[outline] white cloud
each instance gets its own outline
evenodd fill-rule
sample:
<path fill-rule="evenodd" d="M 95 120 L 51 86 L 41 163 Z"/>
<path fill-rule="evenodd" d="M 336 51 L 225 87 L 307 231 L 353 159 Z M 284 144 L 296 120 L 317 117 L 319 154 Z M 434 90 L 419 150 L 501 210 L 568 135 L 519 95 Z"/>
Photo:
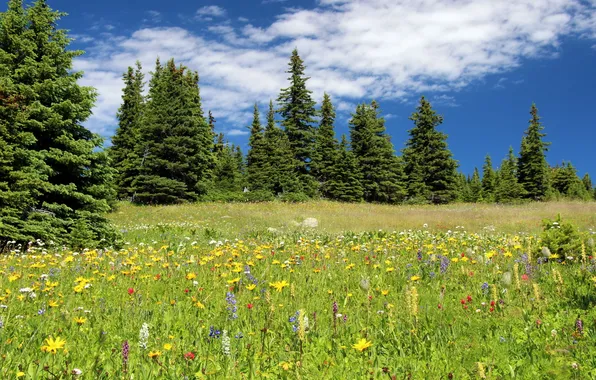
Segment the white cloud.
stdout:
<path fill-rule="evenodd" d="M 84 82 L 99 89 L 100 97 L 89 127 L 108 135 L 115 126 L 114 118 L 120 99 L 121 73 L 138 58 L 149 72 L 157 55 L 164 61 L 171 56 L 200 73 L 204 109 L 211 109 L 219 120 L 223 118 L 230 131 L 241 130 L 250 122 L 252 105 L 257 101 L 263 104 L 264 113 L 267 100 L 276 98 L 280 88 L 287 87 L 287 62 L 292 48 L 297 47 L 307 66 L 306 73 L 311 78 L 308 84 L 316 100 L 321 98 L 324 90 L 331 94 L 338 111 L 352 111 L 355 104 L 372 98 L 401 100 L 418 97 L 421 92 L 427 94 L 431 100 L 446 106 L 457 106 L 455 99 L 446 92 L 456 91 L 489 74 L 504 73 L 522 64 L 524 60 L 553 56 L 563 36 L 580 35 L 584 38 L 596 38 L 596 23 L 595 0 L 590 4 L 576 0 L 350 0 L 320 0 L 315 9 L 290 9 L 281 14 L 269 26 L 242 25 L 239 30 L 228 23 L 209 26 L 209 34 L 198 35 L 182 28 L 147 28 L 139 30 L 129 36 L 113 36 L 86 49 L 90 54 L 78 59 L 75 66 L 86 71 Z M 222 17 L 227 14 L 223 8 L 213 5 L 198 9 L 197 15 L 204 17 Z"/>
<path fill-rule="evenodd" d="M 228 131 L 227 132 L 226 134 L 230 136 L 241 136 L 248 135 L 249 133 L 248 131 L 237 129 L 232 129 Z"/>
<path fill-rule="evenodd" d="M 440 94 L 442 95 L 437 95 L 433 96 L 430 102 L 434 105 L 450 107 L 459 107 L 459 105 L 456 101 L 455 97 L 444 94 Z"/>
<path fill-rule="evenodd" d="M 226 10 L 221 7 L 215 5 L 211 5 L 209 6 L 204 6 L 198 9 L 196 13 L 198 16 L 213 17 L 222 17 L 226 15 Z"/>

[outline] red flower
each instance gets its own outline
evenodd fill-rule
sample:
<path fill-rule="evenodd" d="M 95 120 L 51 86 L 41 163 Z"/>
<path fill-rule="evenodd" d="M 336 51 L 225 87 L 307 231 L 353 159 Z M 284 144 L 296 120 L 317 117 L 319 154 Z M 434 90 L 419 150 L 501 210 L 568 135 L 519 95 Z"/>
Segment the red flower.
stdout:
<path fill-rule="evenodd" d="M 539 318 L 537 321 L 536 319 L 536 323 L 539 327 L 542 323 L 542 322 Z"/>
<path fill-rule="evenodd" d="M 189 289 L 185 289 L 184 292 L 187 293 L 189 292 Z"/>
<path fill-rule="evenodd" d="M 466 302 L 465 299 L 461 299 L 460 302 L 462 305 L 465 305 Z"/>
<path fill-rule="evenodd" d="M 247 303 L 247 307 L 249 310 L 253 308 L 253 304 L 249 303 L 248 305 Z"/>
<path fill-rule="evenodd" d="M 465 257 L 465 253 L 462 252 L 461 255 L 462 258 Z"/>
<path fill-rule="evenodd" d="M 493 307 L 492 306 L 489 310 L 490 312 L 494 312 L 495 308 Z"/>
<path fill-rule="evenodd" d="M 191 352 L 188 352 L 184 354 L 185 359 L 190 360 L 194 360 L 195 356 L 195 354 Z"/>
<path fill-rule="evenodd" d="M 131 295 L 134 293 L 134 289 L 132 288 L 128 288 L 128 294 Z"/>
<path fill-rule="evenodd" d="M 472 298 L 471 295 L 468 295 L 467 297 L 467 301 L 470 302 L 472 302 Z"/>
<path fill-rule="evenodd" d="M 470 270 L 469 275 L 471 278 L 474 274 L 474 272 L 472 271 L 471 272 Z"/>
<path fill-rule="evenodd" d="M 442 305 L 440 304 L 438 304 L 438 309 L 442 309 Z"/>
<path fill-rule="evenodd" d="M 495 302 L 493 299 L 490 303 L 490 304 L 493 308 L 495 306 Z"/>
<path fill-rule="evenodd" d="M 526 274 L 523 274 L 521 277 L 521 278 L 523 281 L 527 281 L 529 278 L 530 277 Z"/>

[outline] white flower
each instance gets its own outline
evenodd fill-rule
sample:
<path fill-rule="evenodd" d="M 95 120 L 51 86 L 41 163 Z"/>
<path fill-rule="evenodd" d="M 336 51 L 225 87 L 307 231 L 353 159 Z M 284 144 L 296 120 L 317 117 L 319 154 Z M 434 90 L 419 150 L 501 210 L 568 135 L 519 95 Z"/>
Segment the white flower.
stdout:
<path fill-rule="evenodd" d="M 80 376 L 82 374 L 82 370 L 78 369 L 79 368 L 74 368 L 72 371 L 72 375 L 76 376 Z"/>
<path fill-rule="evenodd" d="M 222 348 L 224 355 L 229 356 L 230 354 L 230 338 L 228 335 L 227 330 L 223 330 L 222 339 Z"/>
<path fill-rule="evenodd" d="M 147 346 L 149 335 L 149 327 L 147 323 L 143 323 L 139 333 L 139 344 L 140 348 L 145 349 L 147 348 Z"/>
<path fill-rule="evenodd" d="M 556 337 L 557 335 L 557 331 L 558 330 L 555 329 L 551 330 L 551 335 L 552 337 Z"/>
<path fill-rule="evenodd" d="M 33 289 L 28 287 L 24 288 L 22 288 L 18 291 L 21 293 L 29 293 L 33 291 Z"/>
<path fill-rule="evenodd" d="M 36 293 L 35 292 L 31 292 L 30 294 L 29 292 L 29 297 L 32 298 L 32 299 L 37 297 Z"/>

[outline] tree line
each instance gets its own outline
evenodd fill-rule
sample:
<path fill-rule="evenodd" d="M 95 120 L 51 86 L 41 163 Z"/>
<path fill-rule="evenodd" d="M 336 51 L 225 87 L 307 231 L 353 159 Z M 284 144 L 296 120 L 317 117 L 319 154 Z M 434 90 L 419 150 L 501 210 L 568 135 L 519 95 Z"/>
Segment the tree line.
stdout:
<path fill-rule="evenodd" d="M 498 168 L 494 168 L 490 156 L 486 158 L 481 175 L 477 168 L 471 177 L 461 174 L 447 144 L 447 135 L 437 129 L 444 120 L 423 96 L 411 118 L 413 126 L 401 155 L 396 155 L 377 101 L 358 105 L 349 119 L 349 136 L 335 137 L 335 110 L 330 96 L 325 94 L 319 109 L 308 88 L 305 64 L 294 49 L 287 70 L 289 83 L 268 106 L 265 126 L 261 122 L 259 106 L 255 104 L 249 139 L 249 151 L 245 155 L 216 130 L 216 120 L 210 111 L 205 113 L 202 107 L 198 73 L 170 59 L 164 65 L 158 59 L 147 83 L 140 63 L 124 72 L 122 102 L 117 114 L 118 126 L 109 149 L 104 149 L 102 138 L 82 126 L 92 113 L 97 95 L 95 88 L 78 85 L 83 73 L 72 70 L 73 59 L 84 52 L 68 50 L 71 39 L 56 25 L 63 13 L 52 10 L 45 0 L 37 0 L 26 8 L 21 0 L 8 0 L 8 9 L 0 14 L 0 252 L 9 246 L 39 240 L 48 244 L 87 247 L 112 245 L 119 235 L 104 217 L 121 198 L 141 204 L 168 204 L 203 200 L 248 201 L 274 200 L 297 201 L 319 198 L 348 202 L 417 203 L 542 201 L 564 197 L 588 200 L 596 195 L 588 174 L 580 179 L 570 162 L 551 168 L 544 157 L 548 147 L 536 107 L 532 104 L 530 123 L 522 139 L 519 157 L 511 149 Z"/>

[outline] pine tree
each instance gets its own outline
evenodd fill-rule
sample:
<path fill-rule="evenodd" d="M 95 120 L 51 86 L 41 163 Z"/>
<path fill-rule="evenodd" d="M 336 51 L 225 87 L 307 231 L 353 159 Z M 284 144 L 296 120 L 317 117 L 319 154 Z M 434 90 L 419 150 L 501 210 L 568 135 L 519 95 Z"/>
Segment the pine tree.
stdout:
<path fill-rule="evenodd" d="M 495 190 L 496 184 L 496 174 L 493 168 L 491 158 L 487 153 L 483 167 L 482 186 L 482 200 L 489 202 L 494 201 Z"/>
<path fill-rule="evenodd" d="M 325 92 L 321 109 L 321 119 L 319 127 L 315 137 L 315 142 L 312 161 L 310 164 L 312 175 L 316 178 L 320 185 L 320 191 L 323 196 L 329 196 L 326 186 L 334 166 L 337 160 L 338 148 L 338 143 L 335 138 L 334 123 L 336 114 L 329 95 Z"/>
<path fill-rule="evenodd" d="M 295 169 L 297 165 L 288 137 L 281 129 L 276 126 L 275 117 L 275 113 L 272 100 L 270 102 L 267 117 L 267 124 L 264 136 L 268 162 L 266 166 L 268 170 L 268 184 L 267 189 L 275 195 L 291 193 L 302 193 L 301 183 L 296 175 Z"/>
<path fill-rule="evenodd" d="M 117 113 L 119 124 L 115 134 L 112 138 L 112 146 L 109 150 L 109 154 L 114 168 L 119 172 L 116 178 L 116 185 L 118 197 L 123 198 L 130 198 L 133 194 L 131 186 L 134 179 L 138 174 L 138 168 L 137 145 L 139 141 L 142 122 L 144 102 L 144 98 L 142 94 L 144 85 L 144 77 L 141 64 L 138 60 L 136 63 L 136 69 L 129 67 L 127 71 L 123 76 L 125 85 L 122 96 L 123 102 Z"/>
<path fill-rule="evenodd" d="M 373 101 L 370 105 L 362 104 L 358 106 L 349 123 L 350 127 L 352 150 L 358 161 L 360 172 L 363 176 L 361 181 L 364 191 L 364 200 L 371 202 L 396 203 L 403 200 L 405 196 L 403 169 L 400 158 L 394 156 L 394 148 L 385 132 L 384 118 L 379 117 L 380 113 L 377 102 Z"/>
<path fill-rule="evenodd" d="M 525 192 L 524 188 L 517 180 L 517 161 L 514 155 L 512 146 L 510 147 L 508 156 L 503 161 L 497 173 L 497 185 L 495 189 L 495 201 L 503 203 L 507 203 L 519 200 L 524 196 Z"/>
<path fill-rule="evenodd" d="M 306 83 L 309 78 L 304 75 L 305 68 L 304 61 L 298 56 L 298 52 L 295 48 L 291 56 L 288 69 L 290 85 L 288 88 L 282 89 L 277 100 L 279 107 L 278 111 L 282 118 L 281 124 L 284 128 L 293 152 L 297 166 L 296 168 L 299 180 L 304 191 L 311 196 L 316 192 L 316 183 L 310 172 L 310 164 L 314 148 L 315 137 L 314 118 L 317 114 L 315 107 L 316 102 L 312 98 L 311 91 L 306 88 Z"/>
<path fill-rule="evenodd" d="M 586 185 L 578 176 L 575 168 L 569 161 L 559 166 L 552 168 L 551 181 L 552 188 L 560 195 L 573 199 L 588 200 L 592 198 L 592 193 L 586 189 Z"/>
<path fill-rule="evenodd" d="M 363 189 L 361 181 L 362 177 L 357 160 L 353 153 L 348 148 L 348 144 L 345 134 L 342 137 L 338 152 L 335 157 L 335 163 L 330 167 L 328 179 L 326 183 L 326 194 L 330 199 L 345 202 L 359 202 L 363 200 Z"/>
<path fill-rule="evenodd" d="M 216 163 L 213 176 L 214 178 L 214 182 L 213 189 L 220 193 L 239 193 L 242 189 L 242 175 L 237 156 L 236 147 L 228 143 L 224 143 L 222 148 L 218 153 L 215 159 Z"/>
<path fill-rule="evenodd" d="M 549 189 L 549 170 L 545 155 L 547 148 L 550 143 L 546 143 L 541 139 L 546 135 L 541 132 L 544 128 L 540 122 L 540 118 L 535 104 L 532 104 L 530 113 L 532 117 L 528 128 L 525 132 L 522 140 L 520 154 L 518 164 L 518 182 L 525 188 L 525 197 L 535 200 L 543 200 L 547 194 Z"/>
<path fill-rule="evenodd" d="M 443 122 L 443 117 L 435 112 L 428 101 L 422 96 L 417 111 L 410 116 L 415 126 L 409 131 L 410 137 L 403 152 L 403 157 L 405 164 L 405 172 L 408 178 L 408 197 L 416 201 L 436 203 L 447 203 L 453 201 L 456 197 L 457 191 L 455 187 L 457 162 L 452 158 L 452 154 L 448 148 L 446 141 L 447 135 L 435 129 Z"/>
<path fill-rule="evenodd" d="M 584 185 L 584 186 L 589 193 L 593 193 L 594 187 L 594 186 L 590 177 L 588 173 L 586 173 L 582 178 L 582 182 Z"/>
<path fill-rule="evenodd" d="M 260 121 L 260 116 L 258 106 L 257 104 L 254 105 L 253 120 L 250 130 L 249 145 L 250 149 L 247 156 L 247 180 L 249 189 L 255 191 L 268 189 L 269 172 L 267 156 L 267 148 L 265 142 L 264 131 Z"/>
<path fill-rule="evenodd" d="M 90 116 L 96 97 L 96 89 L 80 86 L 77 82 L 83 74 L 72 70 L 72 59 L 81 55 L 81 51 L 67 50 L 71 40 L 64 30 L 56 28 L 57 22 L 64 14 L 53 10 L 42 0 L 35 1 L 29 8 L 24 9 L 22 0 L 9 0 L 7 12 L 0 13 L 0 252 L 11 239 L 23 244 L 38 239 L 79 248 L 114 244 L 117 235 L 103 214 L 108 211 L 115 194 L 111 186 L 114 172 L 109 165 L 107 153 L 102 148 L 102 139 L 81 125 Z"/>
<path fill-rule="evenodd" d="M 482 198 L 482 184 L 479 173 L 478 168 L 474 168 L 473 174 L 471 178 L 468 182 L 468 184 L 470 191 L 470 195 L 469 202 L 479 202 Z"/>
<path fill-rule="evenodd" d="M 213 140 L 209 125 L 203 118 L 198 83 L 198 74 L 190 71 L 184 66 L 177 67 L 171 58 L 163 68 L 158 60 L 155 71 L 150 82 L 149 97 L 146 107 L 139 147 L 140 167 L 140 174 L 134 181 L 135 201 L 140 203 L 159 204 L 177 203 L 189 200 L 195 200 L 206 192 L 211 185 L 212 173 L 215 163 L 213 155 Z"/>
<path fill-rule="evenodd" d="M 457 190 L 455 200 L 457 202 L 471 202 L 471 197 L 472 199 L 469 183 L 469 179 L 462 173 L 457 173 L 456 178 L 456 186 Z"/>

